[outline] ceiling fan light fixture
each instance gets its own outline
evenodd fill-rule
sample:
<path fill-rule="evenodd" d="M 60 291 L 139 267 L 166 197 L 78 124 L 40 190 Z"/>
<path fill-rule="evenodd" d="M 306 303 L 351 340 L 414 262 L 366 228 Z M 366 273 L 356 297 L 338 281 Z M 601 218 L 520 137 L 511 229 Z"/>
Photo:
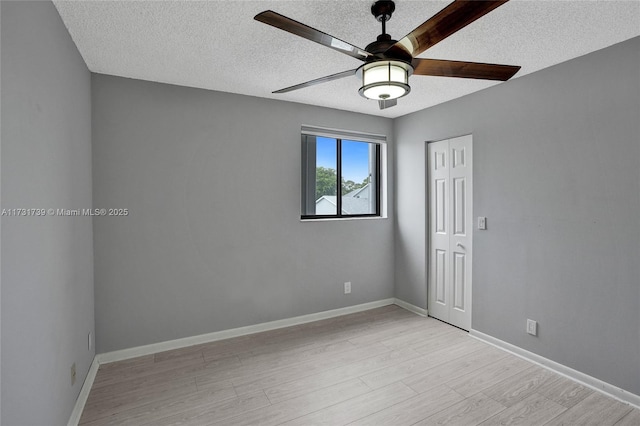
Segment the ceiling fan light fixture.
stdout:
<path fill-rule="evenodd" d="M 385 60 L 382 60 L 368 63 L 360 67 L 357 72 L 362 79 L 363 84 L 358 93 L 365 98 L 376 100 L 388 100 L 400 98 L 411 91 L 408 80 L 413 71 L 413 67 L 409 64 L 401 61 Z"/>

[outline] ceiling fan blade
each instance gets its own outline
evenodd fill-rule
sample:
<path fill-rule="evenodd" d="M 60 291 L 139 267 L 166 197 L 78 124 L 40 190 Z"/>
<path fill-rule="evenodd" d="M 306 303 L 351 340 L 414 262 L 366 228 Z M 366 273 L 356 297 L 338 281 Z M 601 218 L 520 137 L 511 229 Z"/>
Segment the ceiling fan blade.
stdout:
<path fill-rule="evenodd" d="M 458 61 L 418 58 L 417 58 L 411 62 L 414 68 L 413 75 L 438 76 L 494 80 L 505 81 L 509 79 L 520 70 L 520 66 L 503 65 Z"/>
<path fill-rule="evenodd" d="M 456 0 L 412 31 L 389 48 L 385 53 L 388 54 L 405 55 L 409 54 L 414 57 L 486 14 L 494 9 L 507 2 L 508 0 L 487 1 L 469 0 Z"/>
<path fill-rule="evenodd" d="M 397 97 L 396 99 L 386 100 L 378 100 L 379 105 L 379 109 L 381 110 L 392 107 L 396 105 L 397 105 Z"/>
<path fill-rule="evenodd" d="M 318 30 L 272 11 L 268 10 L 255 15 L 254 19 L 280 29 L 291 33 L 341 52 L 360 60 L 366 60 L 371 54 L 366 51 Z"/>
<path fill-rule="evenodd" d="M 277 94 L 284 93 L 296 90 L 331 81 L 339 79 L 346 77 L 355 75 L 357 69 L 354 69 L 330 75 L 309 81 L 292 86 L 285 88 L 273 92 L 271 93 Z"/>

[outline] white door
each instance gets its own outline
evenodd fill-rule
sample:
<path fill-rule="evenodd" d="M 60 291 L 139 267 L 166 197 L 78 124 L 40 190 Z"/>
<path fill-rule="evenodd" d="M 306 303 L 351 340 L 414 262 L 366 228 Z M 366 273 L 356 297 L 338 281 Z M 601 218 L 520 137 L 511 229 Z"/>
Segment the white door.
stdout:
<path fill-rule="evenodd" d="M 429 253 L 428 306 L 429 315 L 466 330 L 471 329 L 471 293 L 472 239 L 472 136 L 468 135 L 437 142 L 428 143 L 428 178 L 429 198 L 428 211 L 429 227 L 428 247 Z"/>

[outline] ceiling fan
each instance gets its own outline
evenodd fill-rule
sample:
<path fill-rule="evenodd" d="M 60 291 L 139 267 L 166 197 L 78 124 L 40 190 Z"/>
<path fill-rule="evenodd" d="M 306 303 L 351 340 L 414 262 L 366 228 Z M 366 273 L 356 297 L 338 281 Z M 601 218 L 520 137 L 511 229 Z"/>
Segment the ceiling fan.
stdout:
<path fill-rule="evenodd" d="M 380 110 L 396 105 L 397 99 L 410 93 L 409 78 L 412 74 L 419 75 L 452 77 L 506 81 L 519 71 L 520 66 L 516 66 L 420 58 L 415 57 L 437 43 L 508 1 L 458 0 L 453 2 L 398 41 L 394 40 L 386 32 L 386 25 L 395 10 L 395 3 L 390 0 L 377 0 L 371 7 L 371 12 L 382 25 L 382 33 L 364 49 L 358 47 L 270 10 L 257 14 L 254 19 L 341 52 L 364 62 L 360 67 L 330 75 L 278 90 L 272 93 L 283 93 L 350 76 L 356 75 L 364 82 L 358 93 L 366 98 L 378 100 Z"/>

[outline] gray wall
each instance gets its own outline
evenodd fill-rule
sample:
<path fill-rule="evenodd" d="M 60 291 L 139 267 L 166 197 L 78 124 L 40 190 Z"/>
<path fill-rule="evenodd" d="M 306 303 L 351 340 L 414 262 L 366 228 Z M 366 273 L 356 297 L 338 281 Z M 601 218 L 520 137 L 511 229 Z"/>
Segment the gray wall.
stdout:
<path fill-rule="evenodd" d="M 400 118 L 395 121 L 397 222 L 396 247 L 396 296 L 424 308 L 426 303 L 426 264 L 425 203 L 425 186 L 425 142 L 465 134 L 474 134 L 474 215 L 487 217 L 488 231 L 474 231 L 472 328 L 566 365 L 640 395 L 640 37 L 634 39 L 451 102 Z M 527 317 L 539 321 L 539 337 L 533 337 L 524 333 Z"/>
<path fill-rule="evenodd" d="M 1 310 L 2 360 L 1 382 L 2 392 L 2 423 L 8 425 L 47 425 L 66 424 L 94 355 L 87 347 L 87 334 L 94 330 L 92 243 L 92 220 L 88 217 L 6 217 L 2 218 L 2 306 Z M 90 74 L 51 2 L 13 2 L 1 1 L 2 127 L 1 200 L 3 208 L 87 208 L 91 206 L 91 119 Z M 74 361 L 77 367 L 77 382 L 71 387 L 70 368 Z"/>
<path fill-rule="evenodd" d="M 105 352 L 307 314 L 393 297 L 394 235 L 392 219 L 300 222 L 300 130 L 302 124 L 391 135 L 392 120 L 311 106 L 93 74 L 93 148 L 94 206 L 130 209 L 130 216 L 94 219 L 94 238 L 97 352 Z M 343 295 L 343 282 L 352 281 L 353 293 Z"/>

